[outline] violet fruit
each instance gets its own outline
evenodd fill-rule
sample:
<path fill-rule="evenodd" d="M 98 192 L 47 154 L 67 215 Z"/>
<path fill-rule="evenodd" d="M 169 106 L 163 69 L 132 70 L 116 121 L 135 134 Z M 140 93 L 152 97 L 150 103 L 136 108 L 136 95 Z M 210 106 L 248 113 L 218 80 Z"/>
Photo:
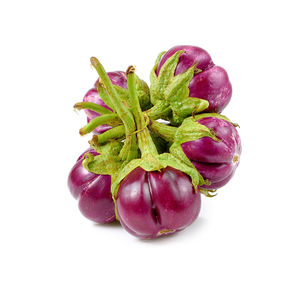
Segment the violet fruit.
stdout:
<path fill-rule="evenodd" d="M 128 67 L 127 74 L 128 90 L 132 114 L 133 114 L 137 129 L 135 133 L 138 139 L 138 145 L 141 152 L 141 158 L 131 159 L 131 161 L 121 164 L 120 169 L 109 169 L 117 171 L 112 176 L 112 185 L 111 189 L 116 208 L 117 216 L 120 222 L 125 229 L 132 234 L 140 238 L 153 238 L 170 234 L 185 228 L 193 222 L 197 217 L 199 213 L 201 204 L 200 194 L 197 189 L 197 186 L 206 182 L 192 165 L 192 168 L 168 153 L 159 154 L 147 127 L 147 118 L 142 112 L 138 98 L 135 80 L 134 67 Z M 96 173 L 104 173 L 103 169 L 108 169 L 102 165 L 102 156 L 90 156 L 85 159 L 84 165 L 87 169 Z M 102 135 L 96 137 L 98 140 Z M 108 134 L 111 130 L 103 134 Z M 126 127 L 126 119 L 124 124 Z M 114 162 L 110 162 L 112 166 Z"/>
<path fill-rule="evenodd" d="M 84 160 L 84 154 L 87 153 L 94 155 L 99 155 L 96 151 L 92 149 L 88 149 L 80 156 L 75 164 L 71 170 L 68 177 L 68 184 L 70 191 L 74 198 L 78 200 L 79 209 L 84 216 L 89 219 L 95 222 L 103 224 L 104 223 L 109 223 L 115 220 L 114 202 L 112 198 L 111 189 L 111 177 L 108 175 L 95 174 L 85 169 L 82 164 Z"/>
<path fill-rule="evenodd" d="M 156 119 L 163 118 L 171 121 L 172 125 L 178 125 L 187 117 L 202 112 L 221 112 L 230 100 L 232 92 L 232 88 L 226 72 L 223 68 L 214 65 L 209 54 L 204 50 L 198 47 L 182 45 L 171 48 L 168 52 L 159 55 L 150 76 L 151 81 L 150 94 L 151 101 L 154 106 L 146 112 L 151 119 Z"/>
<path fill-rule="evenodd" d="M 181 126 L 177 128 L 159 123 L 155 121 L 149 126 L 151 130 L 171 143 L 170 149 L 170 153 L 190 166 L 193 165 L 207 182 L 199 186 L 204 191 L 203 189 L 214 190 L 223 186 L 231 179 L 239 163 L 241 151 L 241 143 L 240 138 L 234 124 L 226 117 L 215 113 L 206 113 L 185 119 Z"/>
<path fill-rule="evenodd" d="M 99 223 L 105 223 L 118 219 L 126 231 L 139 238 L 151 239 L 181 231 L 194 222 L 198 216 L 201 208 L 201 193 L 212 198 L 216 189 L 223 186 L 232 178 L 239 163 L 241 151 L 241 142 L 235 125 L 226 117 L 219 114 L 228 103 L 231 97 L 231 85 L 225 70 L 214 65 L 209 54 L 201 48 L 183 45 L 174 47 L 167 52 L 159 55 L 150 76 L 151 84 L 150 90 L 145 82 L 136 76 L 135 67 L 131 66 L 125 72 L 115 72 L 107 73 L 102 65 L 95 57 L 91 57 L 91 63 L 98 73 L 99 77 L 94 86 L 86 95 L 83 102 L 78 103 L 73 107 L 86 110 L 88 123 L 80 129 L 80 134 L 96 133 L 90 141 L 91 148 L 81 155 L 69 174 L 68 183 L 72 195 L 78 199 L 81 212 L 88 218 Z M 168 123 L 155 121 L 164 118 Z"/>
<path fill-rule="evenodd" d="M 191 180 L 186 174 L 176 169 L 169 167 L 164 168 L 160 171 L 146 171 L 139 166 L 131 172 L 121 183 L 116 198 L 117 210 L 120 222 L 125 229 L 132 234 L 140 238 L 153 238 L 172 233 L 184 229 L 194 221 L 198 216 L 200 211 L 201 203 L 200 193 L 195 193 Z"/>
<path fill-rule="evenodd" d="M 202 125 L 203 125 L 212 131 L 217 139 L 217 141 L 209 137 L 205 137 L 187 142 L 181 144 L 182 149 L 185 154 L 204 178 L 209 180 L 211 184 L 202 186 L 202 188 L 215 189 L 222 187 L 231 179 L 239 163 L 241 151 L 241 143 L 239 135 L 234 125 L 226 120 L 215 117 L 205 117 L 195 121 Z"/>
<path fill-rule="evenodd" d="M 197 217 L 200 211 L 201 202 L 200 195 L 195 188 L 200 181 L 198 174 L 195 169 L 189 167 L 168 153 L 158 154 L 156 147 L 153 142 L 147 127 L 146 121 L 139 105 L 134 84 L 135 76 L 133 67 L 129 67 L 127 71 L 128 85 L 132 111 L 137 125 L 137 133 L 139 146 L 142 155 L 140 159 L 136 159 L 127 164 L 119 174 L 112 186 L 112 193 L 115 199 L 118 217 L 123 227 L 132 234 L 140 238 L 154 238 L 163 235 L 167 235 L 183 229 L 192 223 Z"/>
<path fill-rule="evenodd" d="M 178 51 L 185 51 L 180 54 L 178 63 L 175 70 L 175 76 L 186 71 L 191 67 L 196 64 L 196 70 L 194 75 L 190 82 L 189 87 L 190 92 L 188 96 L 207 100 L 209 103 L 209 107 L 204 111 L 209 112 L 215 112 L 220 113 L 230 101 L 232 94 L 232 87 L 226 71 L 221 67 L 215 65 L 207 51 L 199 47 L 186 45 L 179 45 L 168 50 L 162 57 L 156 69 L 156 74 L 159 75 L 160 70 L 167 60 Z"/>

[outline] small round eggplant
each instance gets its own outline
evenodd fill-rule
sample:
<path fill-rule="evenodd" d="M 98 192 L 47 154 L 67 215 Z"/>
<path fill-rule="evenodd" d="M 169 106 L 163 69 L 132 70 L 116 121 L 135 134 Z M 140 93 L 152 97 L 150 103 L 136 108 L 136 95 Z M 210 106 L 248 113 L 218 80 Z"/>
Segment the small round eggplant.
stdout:
<path fill-rule="evenodd" d="M 84 154 L 88 152 L 93 155 L 99 155 L 96 151 L 92 149 L 88 149 L 80 156 L 75 164 L 71 170 L 68 179 L 68 185 L 71 193 L 75 199 L 78 199 L 79 203 L 79 208 L 82 214 L 89 219 L 95 222 L 103 224 L 112 222 L 116 219 L 115 215 L 114 204 L 111 193 L 111 177 L 108 175 L 103 175 L 95 174 L 86 170 L 83 166 L 82 163 L 84 159 Z"/>
<path fill-rule="evenodd" d="M 204 137 L 197 140 L 186 142 L 181 145 L 184 152 L 194 165 L 202 176 L 210 181 L 212 185 L 206 186 L 207 185 L 201 186 L 202 188 L 213 189 L 219 188 L 226 184 L 232 177 L 239 163 L 241 151 L 241 142 L 237 131 L 231 123 L 225 120 L 214 117 L 207 117 L 197 120 L 198 123 L 203 125 L 212 130 L 220 141 L 216 141 L 208 137 Z"/>
<path fill-rule="evenodd" d="M 178 51 L 182 50 L 186 51 L 181 54 L 175 72 L 175 76 L 186 71 L 189 68 L 196 64 L 196 68 L 201 72 L 196 72 L 189 85 L 190 97 L 198 98 L 207 100 L 209 102 L 209 106 L 204 112 L 213 112 L 220 113 L 230 101 L 232 94 L 232 87 L 226 71 L 221 67 L 214 65 L 214 64 L 209 54 L 203 49 L 198 47 L 185 45 L 179 45 L 181 46 L 176 46 L 167 51 L 162 57 L 157 67 L 156 74 L 158 75 L 161 68 L 168 59 Z"/>
<path fill-rule="evenodd" d="M 200 193 L 195 193 L 190 179 L 187 175 L 180 171 L 170 167 L 157 171 L 148 172 L 139 167 L 135 169 L 122 181 L 116 197 L 116 206 L 120 222 L 125 229 L 130 233 L 140 238 L 148 239 L 170 234 L 182 230 L 192 223 L 197 218 L 200 211 L 201 203 Z"/>

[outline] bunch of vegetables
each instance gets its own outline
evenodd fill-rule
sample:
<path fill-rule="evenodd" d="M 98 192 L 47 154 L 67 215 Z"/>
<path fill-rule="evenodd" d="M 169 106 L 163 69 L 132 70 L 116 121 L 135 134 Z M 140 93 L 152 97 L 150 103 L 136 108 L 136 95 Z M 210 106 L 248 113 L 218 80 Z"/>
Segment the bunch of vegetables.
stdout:
<path fill-rule="evenodd" d="M 79 208 L 84 216 L 98 223 L 108 223 L 118 220 L 128 232 L 140 238 L 155 238 L 182 230 L 192 223 L 198 217 L 201 206 L 201 194 L 211 197 L 215 195 L 216 190 L 226 184 L 232 177 L 239 163 L 241 151 L 241 142 L 235 125 L 226 117 L 220 114 L 230 100 L 232 91 L 231 83 L 225 70 L 214 64 L 209 54 L 201 48 L 192 46 L 176 46 L 158 56 L 150 75 L 151 88 L 135 74 L 135 67 L 129 66 L 126 73 L 119 71 L 107 73 L 97 58 L 91 57 L 91 63 L 100 77 L 84 97 L 82 102 L 77 103 L 74 107 L 79 110 L 84 109 L 87 116 L 88 123 L 80 129 L 80 135 L 95 133 L 89 143 L 91 147 L 80 156 L 69 174 L 68 183 L 72 195 L 79 200 Z"/>

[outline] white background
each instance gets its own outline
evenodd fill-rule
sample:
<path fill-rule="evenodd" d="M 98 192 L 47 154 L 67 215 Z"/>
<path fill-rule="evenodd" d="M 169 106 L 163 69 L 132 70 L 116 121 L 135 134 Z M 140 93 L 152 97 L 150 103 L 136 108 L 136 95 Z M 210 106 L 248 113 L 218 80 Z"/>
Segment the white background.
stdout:
<path fill-rule="evenodd" d="M 4 281 L 17 280 L 277 280 L 299 280 L 299 236 L 300 193 L 299 174 L 299 102 L 300 86 L 299 1 L 192 1 L 188 0 L 180 1 L 29 1 L 1 1 L 0 8 L 1 43 L 0 48 L 1 141 L 0 250 L 0 279 Z M 233 86 L 233 98 L 223 113 L 239 124 L 243 150 L 240 166 L 231 182 L 213 199 L 203 197 L 201 215 L 188 229 L 173 236 L 152 241 L 142 241 L 130 235 L 117 224 L 98 226 L 82 217 L 75 201 L 69 193 L 66 182 L 69 171 L 80 153 L 87 148 L 89 137 L 79 137 L 78 130 L 85 122 L 84 113 L 75 114 L 72 107 L 74 103 L 80 101 L 97 77 L 89 62 L 91 56 L 99 57 L 107 71 L 124 70 L 131 64 L 137 65 L 137 74 L 149 83 L 149 73 L 159 52 L 180 44 L 198 45 L 210 53 L 215 63 L 226 68 Z"/>

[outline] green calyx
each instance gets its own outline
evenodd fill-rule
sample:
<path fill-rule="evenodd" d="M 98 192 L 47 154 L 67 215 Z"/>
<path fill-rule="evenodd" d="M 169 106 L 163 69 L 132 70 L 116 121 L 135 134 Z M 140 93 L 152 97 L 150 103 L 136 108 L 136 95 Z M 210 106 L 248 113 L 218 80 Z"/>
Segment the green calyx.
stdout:
<path fill-rule="evenodd" d="M 175 135 L 173 144 L 181 144 L 186 142 L 195 140 L 199 139 L 203 137 L 209 137 L 216 141 L 220 141 L 219 140 L 210 129 L 203 125 L 197 122 L 192 117 L 190 118 L 186 118 L 183 122 L 178 128 Z"/>
<path fill-rule="evenodd" d="M 137 77 L 136 82 L 135 80 L 136 85 L 136 89 L 139 101 L 142 109 L 145 110 L 149 109 L 151 107 L 150 96 L 150 91 L 148 85 L 142 80 Z M 112 85 L 122 103 L 129 108 L 130 108 L 130 104 L 128 90 L 116 85 Z M 115 111 L 114 106 L 109 97 L 101 80 L 99 80 L 97 84 L 97 89 L 99 94 L 101 98 L 111 109 Z"/>
<path fill-rule="evenodd" d="M 97 152 L 101 155 L 104 154 L 110 154 L 115 156 L 119 155 L 120 152 L 123 146 L 123 143 L 118 141 L 112 140 L 104 144 L 91 144 L 91 147 Z"/>
<path fill-rule="evenodd" d="M 149 118 L 153 119 L 164 118 L 169 120 L 174 125 L 179 125 L 187 117 L 205 110 L 209 105 L 208 101 L 201 99 L 189 97 L 189 85 L 196 72 L 200 70 L 196 69 L 196 64 L 191 67 L 184 72 L 175 76 L 175 72 L 180 56 L 185 51 L 178 51 L 165 62 L 161 68 L 159 74 L 156 73 L 158 65 L 163 53 L 161 53 L 157 59 L 154 67 L 151 72 L 150 77 L 151 83 L 150 92 L 151 102 L 155 106 L 148 111 Z"/>
<path fill-rule="evenodd" d="M 144 114 L 141 109 L 137 98 L 135 84 L 134 82 L 136 78 L 133 67 L 129 67 L 127 71 L 127 79 L 128 83 L 129 97 L 131 104 L 132 113 L 136 121 L 138 142 L 141 153 L 141 158 L 132 160 L 120 169 L 117 176 L 112 183 L 111 190 L 114 199 L 115 201 L 122 180 L 131 172 L 135 169 L 139 167 L 149 172 L 154 171 L 159 171 L 169 166 L 181 171 L 190 176 L 195 192 L 197 192 L 197 186 L 202 184 L 204 181 L 194 166 L 189 166 L 169 153 L 165 153 L 159 154 L 148 129 Z"/>
<path fill-rule="evenodd" d="M 216 141 L 219 141 L 213 132 L 207 127 L 196 122 L 192 118 L 188 118 L 183 121 L 182 125 L 178 128 L 174 137 L 174 141 L 170 148 L 170 153 L 175 157 L 179 159 L 187 165 L 191 167 L 195 167 L 192 163 L 182 150 L 181 144 L 187 142 L 199 139 L 205 137 L 209 137 Z M 210 181 L 206 180 L 199 174 L 201 181 L 200 185 L 210 185 Z"/>
<path fill-rule="evenodd" d="M 197 122 L 195 122 L 204 118 L 211 117 L 220 119 L 225 120 L 235 126 L 239 126 L 237 124 L 232 122 L 230 119 L 223 115 L 216 113 L 203 113 L 197 115 L 186 118 L 180 126 L 176 127 L 171 125 L 167 125 L 153 120 L 150 120 L 148 127 L 154 133 L 173 145 L 174 144 L 181 144 L 185 142 L 196 140 L 205 136 L 213 138 L 216 142 L 220 140 L 216 137 L 214 132 L 205 126 Z"/>
<path fill-rule="evenodd" d="M 95 156 L 89 153 L 85 153 L 83 164 L 84 168 L 93 173 L 98 174 L 107 175 L 111 175 L 112 179 L 116 177 L 120 168 L 122 164 L 122 161 L 119 154 L 124 144 L 116 141 L 112 141 L 104 145 L 91 146 L 101 155 Z"/>
<path fill-rule="evenodd" d="M 159 171 L 169 166 L 173 168 L 181 171 L 186 174 L 191 178 L 192 182 L 195 192 L 198 192 L 197 186 L 200 185 L 205 184 L 205 182 L 201 176 L 195 168 L 187 165 L 169 153 L 165 153 L 154 156 L 150 154 L 143 155 L 141 159 L 135 159 L 131 161 L 126 165 L 125 165 L 123 169 L 119 171 L 117 176 L 113 182 L 112 181 L 111 190 L 114 199 L 115 201 L 120 185 L 120 184 L 125 177 L 136 168 L 140 167 L 146 171 L 150 172 L 153 171 Z"/>
<path fill-rule="evenodd" d="M 167 125 L 154 121 L 150 122 L 149 128 L 155 133 L 170 143 L 169 151 L 172 156 L 179 160 L 187 166 L 196 169 L 192 163 L 182 150 L 181 144 L 191 141 L 197 140 L 204 137 L 209 137 L 216 141 L 220 141 L 215 134 L 215 133 L 205 126 L 195 121 L 202 118 L 209 117 L 211 114 L 202 114 L 194 117 L 190 117 L 185 119 L 182 124 L 178 128 L 168 125 Z M 200 192 L 209 197 L 213 197 L 215 190 L 208 190 L 203 188 L 199 188 Z M 199 179 L 199 186 L 206 185 L 210 185 L 209 180 L 205 180 L 199 172 L 197 172 Z M 214 114 L 214 112 L 211 116 L 215 117 L 219 117 L 219 114 Z M 229 119 L 224 116 L 221 116 L 222 119 L 227 120 Z"/>
<path fill-rule="evenodd" d="M 214 132 L 205 126 L 196 122 L 198 120 L 202 118 L 207 117 L 208 114 L 203 114 L 192 117 L 186 118 L 180 126 L 176 127 L 151 120 L 149 126 L 150 130 L 165 140 L 173 145 L 180 145 L 185 142 L 196 140 L 205 136 L 213 138 L 215 141 L 219 141 L 217 137 L 215 136 Z M 221 117 L 224 119 L 229 120 L 225 116 Z M 215 115 L 217 114 L 212 114 Z"/>
<path fill-rule="evenodd" d="M 203 137 L 209 137 L 216 141 L 219 141 L 214 132 L 205 126 L 195 121 L 207 117 L 215 117 L 223 119 L 233 124 L 227 117 L 214 113 L 196 114 L 206 109 L 209 105 L 207 101 L 189 97 L 189 84 L 197 70 L 195 65 L 179 75 L 174 75 L 179 58 L 183 51 L 179 51 L 169 58 L 162 67 L 158 76 L 156 74 L 157 67 L 163 53 L 159 56 L 151 73 L 151 79 L 150 96 L 147 84 L 136 75 L 134 66 L 129 67 L 126 72 L 128 89 L 123 88 L 113 85 L 103 67 L 95 57 L 90 60 L 100 76 L 97 86 L 100 97 L 114 112 L 96 104 L 87 102 L 77 103 L 73 108 L 80 109 L 89 109 L 102 115 L 91 121 L 79 131 L 83 135 L 92 132 L 96 127 L 106 124 L 113 128 L 99 135 L 94 135 L 90 143 L 91 147 L 100 154 L 96 156 L 86 153 L 83 165 L 88 171 L 98 174 L 109 175 L 112 177 L 111 192 L 115 201 L 119 188 L 123 179 L 136 168 L 140 167 L 148 172 L 161 170 L 170 167 L 181 171 L 190 177 L 195 192 L 199 191 L 209 197 L 213 197 L 215 190 L 210 190 L 200 187 L 204 185 L 210 185 L 209 181 L 204 179 L 184 153 L 181 146 L 183 143 L 199 139 Z M 154 120 L 164 118 L 170 121 L 170 125 L 165 125 Z M 153 106 L 149 108 L 152 102 Z"/>
<path fill-rule="evenodd" d="M 136 129 L 135 121 L 128 107 L 124 104 L 119 96 L 117 91 L 107 74 L 104 68 L 100 62 L 95 57 L 91 57 L 91 64 L 93 65 L 99 76 L 99 81 L 101 81 L 101 85 L 105 90 L 106 95 L 108 100 L 110 99 L 111 104 L 116 112 L 118 116 L 122 121 L 124 125 L 126 137 L 123 148 L 120 152 L 120 156 L 123 161 L 129 161 L 136 158 L 138 155 L 138 148 L 136 136 L 134 133 Z"/>

